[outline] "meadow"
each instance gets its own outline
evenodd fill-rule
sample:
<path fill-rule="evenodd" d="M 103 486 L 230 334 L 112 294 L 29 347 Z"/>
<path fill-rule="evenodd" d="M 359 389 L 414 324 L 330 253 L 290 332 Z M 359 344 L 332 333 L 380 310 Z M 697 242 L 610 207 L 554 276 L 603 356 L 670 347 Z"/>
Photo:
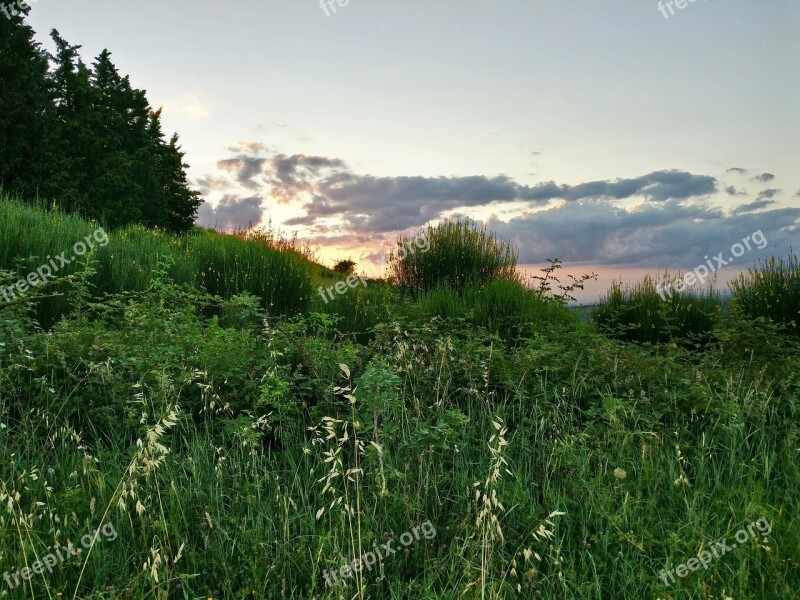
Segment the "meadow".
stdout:
<path fill-rule="evenodd" d="M 430 250 L 392 258 L 387 275 L 323 303 L 315 291 L 344 277 L 320 265 L 300 245 L 261 231 L 228 236 L 200 229 L 179 237 L 135 227 L 107 231 L 108 241 L 69 265 L 55 280 L 10 303 L 0 299 L 0 598 L 495 599 L 503 598 L 638 599 L 797 599 L 800 576 L 800 266 L 793 255 L 758 264 L 731 284 L 730 294 L 658 296 L 653 279 L 612 289 L 585 323 L 568 304 L 582 280 L 559 281 L 559 262 L 532 283 L 520 279 L 514 249 L 467 221 L 449 221 L 423 231 Z M 0 286 L 8 286 L 98 228 L 97 223 L 0 198 Z M 352 561 L 385 548 L 371 565 Z"/>

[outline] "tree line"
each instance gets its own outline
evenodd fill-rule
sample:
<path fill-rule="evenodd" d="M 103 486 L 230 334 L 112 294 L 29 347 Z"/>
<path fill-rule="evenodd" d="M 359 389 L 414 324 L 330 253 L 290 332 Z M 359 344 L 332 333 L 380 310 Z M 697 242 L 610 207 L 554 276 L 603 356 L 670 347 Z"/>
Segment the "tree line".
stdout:
<path fill-rule="evenodd" d="M 111 60 L 111 53 L 106 49 L 87 67 L 79 53 L 80 46 L 71 45 L 53 29 L 51 36 L 55 44 L 55 54 L 48 53 L 34 39 L 35 32 L 25 21 L 30 7 L 8 18 L 0 14 L 0 185 L 4 191 L 29 202 L 45 202 L 99 221 L 111 228 L 136 223 L 173 232 L 182 232 L 191 228 L 201 199 L 188 185 L 185 165 L 176 133 L 167 140 L 162 131 L 160 109 L 154 110 L 148 102 L 145 91 L 132 87 L 129 77 L 121 75 Z"/>

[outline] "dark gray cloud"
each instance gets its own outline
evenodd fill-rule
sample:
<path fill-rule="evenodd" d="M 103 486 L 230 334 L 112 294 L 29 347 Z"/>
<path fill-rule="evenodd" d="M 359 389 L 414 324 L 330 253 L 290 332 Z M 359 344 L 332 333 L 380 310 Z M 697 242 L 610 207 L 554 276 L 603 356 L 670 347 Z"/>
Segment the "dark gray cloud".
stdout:
<path fill-rule="evenodd" d="M 756 181 L 764 183 L 767 183 L 775 179 L 775 175 L 771 173 L 763 173 L 756 176 L 751 179 L 752 181 Z"/>
<path fill-rule="evenodd" d="M 745 191 L 739 191 L 735 186 L 731 185 L 732 186 L 727 186 L 725 189 L 726 193 L 730 196 L 738 196 L 745 195 L 748 193 Z"/>
<path fill-rule="evenodd" d="M 213 228 L 217 230 L 230 232 L 235 230 L 257 225 L 261 222 L 264 211 L 261 198 L 257 196 L 242 198 L 235 195 L 225 195 L 215 208 L 205 201 L 198 209 L 197 224 L 203 227 Z"/>
<path fill-rule="evenodd" d="M 376 231 L 393 231 L 422 225 L 428 221 L 438 218 L 445 212 L 461 207 L 475 207 L 501 203 L 524 201 L 541 206 L 553 200 L 573 201 L 592 199 L 612 199 L 619 200 L 640 196 L 656 201 L 704 196 L 717 190 L 714 177 L 698 176 L 679 171 L 661 171 L 637 178 L 612 181 L 595 181 L 572 186 L 546 182 L 533 186 L 522 185 L 503 175 L 491 178 L 483 176 L 451 177 L 387 177 L 357 176 L 350 173 L 321 181 L 317 187 L 317 195 L 304 207 L 308 215 L 320 218 L 341 216 L 355 228 Z"/>
<path fill-rule="evenodd" d="M 252 154 L 250 149 L 258 155 L 266 150 L 262 145 L 250 143 L 244 148 L 245 152 L 240 148 L 231 148 L 230 150 L 239 151 L 239 155 L 233 158 L 224 159 L 217 162 L 217 167 L 222 170 L 233 172 L 238 183 L 248 189 L 257 189 L 269 185 L 277 198 L 284 200 L 290 200 L 303 191 L 309 191 L 311 183 L 325 174 L 330 175 L 332 171 L 343 171 L 346 167 L 344 162 L 337 159 L 299 154 L 291 155 L 278 154 L 271 157 L 264 157 Z"/>
<path fill-rule="evenodd" d="M 748 171 L 746 169 L 738 167 L 732 167 L 734 168 L 730 168 L 725 172 L 735 172 L 741 175 L 747 174 Z"/>
<path fill-rule="evenodd" d="M 776 203 L 776 201 L 769 199 L 760 198 L 755 201 L 735 208 L 732 212 L 734 215 L 748 213 L 768 206 Z"/>
<path fill-rule="evenodd" d="M 299 154 L 288 156 L 279 154 L 271 160 L 277 182 L 287 185 L 296 185 L 307 181 L 320 175 L 325 169 L 344 169 L 346 165 L 343 160 L 316 156 L 310 156 Z"/>
<path fill-rule="evenodd" d="M 598 181 L 580 184 L 575 186 L 562 185 L 553 197 L 568 200 L 577 200 L 591 198 L 625 199 L 635 196 L 642 196 L 655 201 L 664 201 L 672 199 L 685 199 L 713 194 L 717 189 L 715 177 L 696 175 L 683 171 L 671 170 L 654 172 L 637 178 L 621 179 L 614 181 Z M 533 188 L 537 192 L 543 189 L 552 189 L 553 181 Z"/>
<path fill-rule="evenodd" d="M 250 189 L 258 189 L 261 184 L 253 179 L 255 176 L 260 174 L 267 159 L 248 156 L 242 156 L 235 158 L 222 160 L 217 162 L 217 168 L 223 170 L 235 172 L 237 181 L 244 187 Z"/>
<path fill-rule="evenodd" d="M 665 203 L 646 205 L 636 211 L 626 211 L 607 203 L 569 203 L 512 219 L 506 222 L 495 220 L 489 222 L 490 229 L 519 248 L 522 264 L 544 263 L 547 258 L 559 258 L 567 262 L 584 264 L 637 266 L 656 269 L 668 267 L 691 268 L 703 262 L 705 257 L 724 252 L 728 254 L 731 246 L 756 231 L 762 230 L 770 245 L 762 251 L 749 252 L 737 262 L 744 264 L 765 256 L 776 247 L 786 250 L 796 237 L 796 229 L 800 224 L 800 209 L 779 209 L 756 214 L 724 215 L 721 211 L 669 201 Z"/>
<path fill-rule="evenodd" d="M 759 199 L 772 199 L 777 195 L 782 192 L 782 189 L 767 189 L 760 191 L 758 195 Z"/>

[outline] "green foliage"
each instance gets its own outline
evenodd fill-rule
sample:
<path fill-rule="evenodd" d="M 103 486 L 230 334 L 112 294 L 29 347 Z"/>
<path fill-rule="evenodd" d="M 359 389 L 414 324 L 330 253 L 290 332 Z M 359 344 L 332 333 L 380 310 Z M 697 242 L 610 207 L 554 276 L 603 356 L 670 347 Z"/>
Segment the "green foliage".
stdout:
<path fill-rule="evenodd" d="M 696 294 L 689 292 L 678 292 L 672 289 L 662 297 L 658 290 L 656 281 L 648 275 L 641 283 L 623 286 L 615 282 L 601 303 L 592 312 L 592 320 L 600 331 L 617 339 L 640 343 L 660 344 L 674 342 L 688 342 L 707 343 L 719 316 L 721 302 L 714 289 Z M 670 281 L 669 274 L 664 274 L 662 283 Z"/>
<path fill-rule="evenodd" d="M 795 254 L 791 253 L 787 258 L 772 258 L 749 270 L 730 283 L 734 293 L 734 306 L 745 316 L 752 319 L 761 317 L 786 326 L 796 335 L 800 336 L 800 262 Z"/>
<path fill-rule="evenodd" d="M 556 281 L 557 260 L 544 270 L 536 290 L 504 278 L 404 295 L 386 283 L 370 280 L 325 304 L 316 293 L 306 306 L 283 289 L 309 290 L 308 263 L 301 254 L 210 232 L 175 237 L 132 226 L 109 235 L 109 243 L 70 265 L 59 279 L 14 303 L 0 303 L 0 558 L 10 572 L 110 521 L 118 535 L 49 573 L 44 571 L 9 597 L 63 597 L 398 598 L 646 598 L 693 597 L 790 598 L 800 574 L 798 442 L 800 438 L 800 346 L 780 322 L 715 313 L 714 337 L 703 346 L 627 344 L 576 321 L 566 306 L 572 285 Z M 91 232 L 93 224 L 0 199 L 0 257 L 14 272 L 0 271 L 0 281 L 12 281 L 41 261 L 43 251 L 58 254 Z M 710 565 L 666 587 L 658 574 L 763 517 L 773 529 L 752 537 Z M 398 551 L 340 587 L 327 587 L 322 574 L 391 539 Z M 659 300 L 672 341 L 693 330 L 679 319 L 692 314 Z M 655 323 L 652 290 L 623 297 L 652 313 L 628 313 L 628 324 Z M 68 309 L 44 331 L 30 308 L 59 300 Z M 429 521 L 437 536 L 398 547 L 401 534 Z"/>
<path fill-rule="evenodd" d="M 343 294 L 334 294 L 334 298 L 325 303 L 318 294 L 314 294 L 313 301 L 313 306 L 315 310 L 328 313 L 337 319 L 336 329 L 341 333 L 351 335 L 361 342 L 365 342 L 371 339 L 371 331 L 374 326 L 385 321 L 389 313 L 389 308 L 393 303 L 397 293 L 389 284 L 376 280 L 367 280 L 367 287 L 360 285 L 348 290 Z"/>
<path fill-rule="evenodd" d="M 369 598 L 512 598 L 517 597 L 628 598 L 683 596 L 787 598 L 798 578 L 800 475 L 796 460 L 800 406 L 796 341 L 768 322 L 726 321 L 717 343 L 695 356 L 677 346 L 644 347 L 618 342 L 573 322 L 535 329 L 527 339 L 508 342 L 457 315 L 419 323 L 385 318 L 365 345 L 337 334 L 333 316 L 319 313 L 285 319 L 267 315 L 253 296 L 218 299 L 172 281 L 173 260 L 168 254 L 149 263 L 149 286 L 85 305 L 43 333 L 19 304 L 0 307 L 0 495 L 3 499 L 0 556 L 9 571 L 28 566 L 57 542 L 73 541 L 104 523 L 113 522 L 118 538 L 100 541 L 92 552 L 32 579 L 24 593 L 30 596 L 125 597 L 339 598 L 358 595 L 355 577 L 342 588 L 327 588 L 321 574 L 392 538 L 399 551 L 365 573 L 359 589 Z M 764 516 L 773 530 L 741 544 L 713 564 L 666 587 L 657 572 L 695 557 L 698 548 L 726 538 Z M 464 297 L 488 305 L 529 298 L 502 283 L 466 289 Z M 429 520 L 437 535 L 399 548 L 398 536 Z M 478 517 L 486 502 L 474 500 L 476 488 L 489 499 L 490 512 Z M 223 317 L 205 315 L 208 304 L 221 304 Z M 329 489 L 322 488 L 333 464 L 336 474 Z M 315 437 L 313 431 L 334 431 L 336 438 Z M 353 506 L 349 518 L 338 507 Z M 762 361 L 762 349 L 776 346 Z"/>
<path fill-rule="evenodd" d="M 480 227 L 467 219 L 447 220 L 435 226 L 429 226 L 415 237 L 401 236 L 397 242 L 397 248 L 389 255 L 389 275 L 401 289 L 414 295 L 423 294 L 437 288 L 448 287 L 460 294 L 471 284 L 503 280 L 519 281 L 516 251 L 506 242 L 499 240 L 484 227 Z"/>

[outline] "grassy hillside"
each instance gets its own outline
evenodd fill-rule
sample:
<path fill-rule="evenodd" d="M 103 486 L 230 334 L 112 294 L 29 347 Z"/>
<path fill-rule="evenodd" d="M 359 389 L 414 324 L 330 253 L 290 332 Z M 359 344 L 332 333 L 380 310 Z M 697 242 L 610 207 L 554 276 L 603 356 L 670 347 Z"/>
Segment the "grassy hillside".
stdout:
<path fill-rule="evenodd" d="M 620 290 L 592 323 L 581 322 L 553 292 L 527 290 L 500 268 L 487 280 L 436 284 L 409 291 L 382 281 L 349 289 L 326 304 L 315 291 L 324 275 L 296 253 L 212 233 L 175 238 L 135 228 L 107 234 L 109 242 L 63 270 L 56 280 L 0 307 L 0 598 L 376 598 L 468 599 L 501 598 L 662 599 L 794 598 L 800 576 L 800 343 L 792 328 L 792 296 L 773 314 L 755 304 L 759 285 L 796 285 L 796 263 L 755 271 L 741 281 L 730 307 L 715 311 L 699 342 L 678 322 L 668 339 L 627 341 L 619 326 L 641 327 L 641 316 L 669 309 Z M 97 230 L 94 224 L 0 202 L 0 285 L 8 285 Z"/>

